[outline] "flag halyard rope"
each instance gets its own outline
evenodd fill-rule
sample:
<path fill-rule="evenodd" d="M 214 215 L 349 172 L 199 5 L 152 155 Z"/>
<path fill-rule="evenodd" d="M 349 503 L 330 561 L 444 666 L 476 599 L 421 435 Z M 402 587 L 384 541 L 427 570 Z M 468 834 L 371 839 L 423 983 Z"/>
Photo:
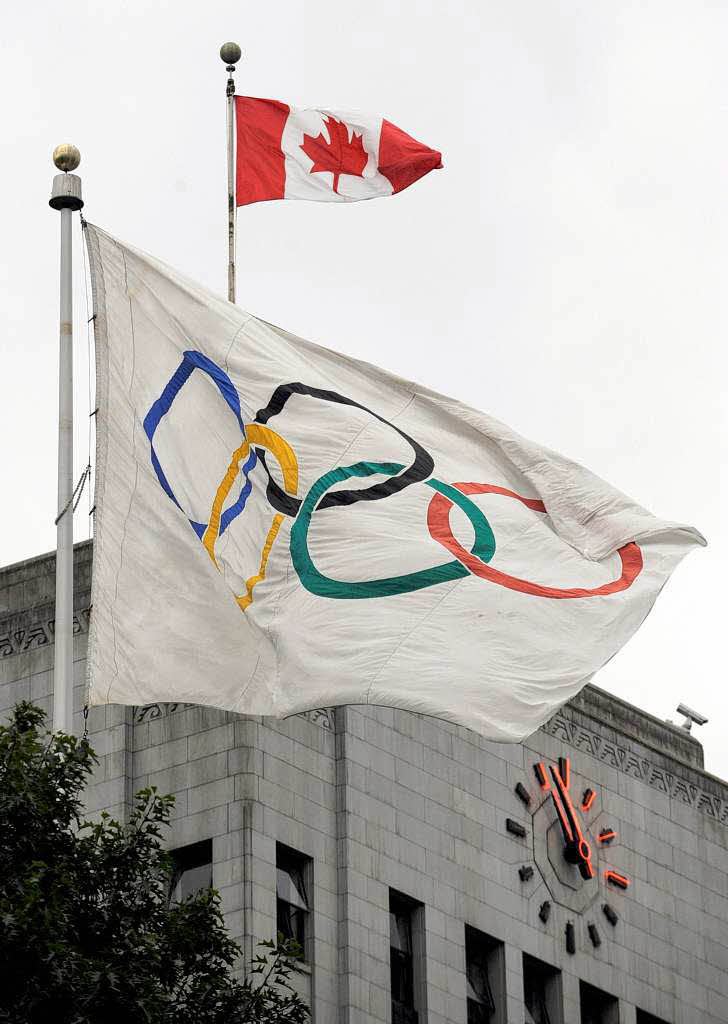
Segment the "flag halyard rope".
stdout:
<path fill-rule="evenodd" d="M 71 496 L 65 506 L 58 515 L 53 524 L 57 526 L 60 521 L 71 508 L 74 513 L 82 496 L 85 484 L 91 473 L 91 462 L 89 461 L 77 483 Z"/>
<path fill-rule="evenodd" d="M 96 311 L 92 312 L 89 296 L 89 283 L 90 269 L 88 263 L 86 244 L 86 221 L 81 214 L 81 246 L 83 257 L 83 272 L 87 318 L 86 327 L 87 361 L 88 391 L 88 406 L 89 412 L 87 445 L 88 443 L 88 464 L 91 465 L 92 439 L 94 426 L 93 417 L 98 411 L 98 407 L 91 413 L 94 403 L 91 331 L 91 323 L 95 324 L 96 318 Z M 92 523 L 91 519 L 95 506 L 92 507 L 92 490 L 90 486 L 88 504 L 88 540 L 92 538 Z"/>

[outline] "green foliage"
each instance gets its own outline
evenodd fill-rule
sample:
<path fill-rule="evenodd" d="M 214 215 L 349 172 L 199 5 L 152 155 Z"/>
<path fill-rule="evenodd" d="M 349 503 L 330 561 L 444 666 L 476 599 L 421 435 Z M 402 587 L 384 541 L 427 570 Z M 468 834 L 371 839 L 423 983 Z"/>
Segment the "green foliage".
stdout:
<path fill-rule="evenodd" d="M 11 724 L 0 729 L 0 1023 L 5 1024 L 137 1024 L 263 1024 L 308 1022 L 309 1013 L 289 984 L 298 951 L 287 943 L 265 943 L 266 951 L 255 958 L 250 978 L 240 982 L 233 974 L 242 952 L 225 931 L 218 892 L 207 889 L 177 904 L 170 899 L 174 867 L 162 844 L 162 831 L 168 824 L 174 797 L 159 795 L 153 787 L 138 792 L 129 824 L 121 825 L 105 814 L 98 823 L 83 820 L 82 793 L 97 760 L 87 740 L 45 731 L 43 711 L 25 701 L 16 707 Z"/>

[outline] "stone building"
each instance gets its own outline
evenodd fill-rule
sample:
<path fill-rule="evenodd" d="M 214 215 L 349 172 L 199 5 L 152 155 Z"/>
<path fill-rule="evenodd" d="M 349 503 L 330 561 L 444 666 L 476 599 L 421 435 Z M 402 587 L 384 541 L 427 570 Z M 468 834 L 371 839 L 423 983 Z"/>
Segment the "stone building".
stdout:
<path fill-rule="evenodd" d="M 536 1024 L 715 1024 L 728 1022 L 728 785 L 703 771 L 702 747 L 691 735 L 589 686 L 522 745 L 493 744 L 462 728 L 411 713 L 361 706 L 314 712 L 278 722 L 180 704 L 91 709 L 88 729 L 101 762 L 89 795 L 89 810 L 126 818 L 135 790 L 150 783 L 177 796 L 170 844 L 180 869 L 179 893 L 212 881 L 222 894 L 229 930 L 249 954 L 279 928 L 302 937 L 306 955 L 298 981 L 312 1002 L 315 1024 L 371 1024 L 378 1022 Z M 52 710 L 54 558 L 51 554 L 0 570 L 0 689 L 2 714 L 23 697 Z M 76 705 L 80 732 L 90 579 L 91 545 L 76 547 Z"/>

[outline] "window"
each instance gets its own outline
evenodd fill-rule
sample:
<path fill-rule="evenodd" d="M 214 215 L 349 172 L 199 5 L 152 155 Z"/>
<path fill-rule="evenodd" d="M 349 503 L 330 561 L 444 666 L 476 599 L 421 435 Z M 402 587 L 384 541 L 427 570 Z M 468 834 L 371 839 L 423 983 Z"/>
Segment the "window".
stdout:
<path fill-rule="evenodd" d="M 523 959 L 524 1000 L 526 1013 L 526 1024 L 562 1024 L 563 1020 L 560 971 L 525 953 Z"/>
<path fill-rule="evenodd" d="M 390 967 L 392 1024 L 418 1024 L 419 995 L 421 984 L 421 975 L 420 970 L 422 953 L 418 950 L 417 919 L 422 914 L 422 905 L 399 893 L 390 889 Z"/>
<path fill-rule="evenodd" d="M 667 1024 L 667 1022 L 660 1018 L 643 1010 L 638 1009 L 636 1015 L 636 1024 Z"/>
<path fill-rule="evenodd" d="M 171 851 L 171 855 L 175 868 L 170 894 L 172 899 L 179 902 L 203 889 L 211 888 L 213 883 L 212 864 L 212 840 L 209 839 Z"/>
<path fill-rule="evenodd" d="M 503 943 L 472 927 L 466 925 L 465 936 L 467 994 L 467 1024 L 505 1024 L 505 963 Z"/>
<path fill-rule="evenodd" d="M 619 1024 L 619 1014 L 618 999 L 584 982 L 580 982 L 581 1024 Z"/>
<path fill-rule="evenodd" d="M 310 859 L 281 844 L 276 845 L 276 859 L 277 930 L 287 939 L 296 941 L 301 947 L 304 959 L 306 959 L 306 947 L 309 931 L 310 901 L 308 895 L 308 877 L 311 863 Z"/>

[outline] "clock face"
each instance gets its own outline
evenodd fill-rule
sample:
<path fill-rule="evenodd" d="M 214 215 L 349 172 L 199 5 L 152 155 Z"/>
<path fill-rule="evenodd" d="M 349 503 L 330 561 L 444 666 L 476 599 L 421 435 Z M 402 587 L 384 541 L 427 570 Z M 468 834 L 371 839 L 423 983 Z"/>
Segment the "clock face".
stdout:
<path fill-rule="evenodd" d="M 531 883 L 537 870 L 553 899 L 541 902 L 537 914 L 543 925 L 548 923 L 553 902 L 564 908 L 568 916 L 585 916 L 586 932 L 593 947 L 601 946 L 602 938 L 598 921 L 606 920 L 612 928 L 618 924 L 619 916 L 613 904 L 615 896 L 629 887 L 631 880 L 612 866 L 612 851 L 618 840 L 617 830 L 602 806 L 597 790 L 588 785 L 579 785 L 572 772 L 569 757 L 561 757 L 555 762 L 539 761 L 533 764 L 529 786 L 517 782 L 515 793 L 530 815 L 530 823 L 524 824 L 509 818 L 506 822 L 508 832 L 531 846 L 534 864 L 522 864 L 518 869 L 519 880 L 524 886 Z M 576 947 L 576 931 L 573 918 L 566 923 L 565 940 L 567 951 L 574 954 Z"/>

